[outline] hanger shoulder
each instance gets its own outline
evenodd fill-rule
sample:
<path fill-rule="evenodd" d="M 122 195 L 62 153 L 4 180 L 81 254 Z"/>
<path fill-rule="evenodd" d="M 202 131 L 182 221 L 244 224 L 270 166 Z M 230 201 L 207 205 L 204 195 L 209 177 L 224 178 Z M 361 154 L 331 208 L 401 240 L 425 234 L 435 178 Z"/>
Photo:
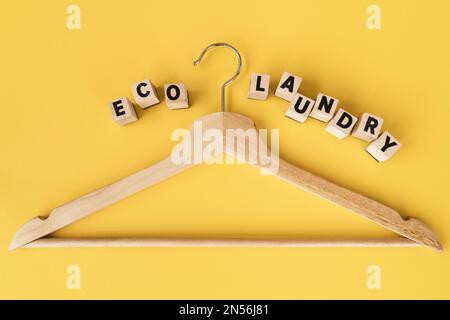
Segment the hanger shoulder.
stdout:
<path fill-rule="evenodd" d="M 415 241 L 425 246 L 441 251 L 442 247 L 433 231 L 423 222 L 415 218 L 410 217 L 403 219 L 399 213 L 393 209 L 376 201 L 352 191 L 328 181 L 309 172 L 295 166 L 280 158 L 279 163 L 279 171 L 274 175 L 296 186 L 319 196 L 365 217 L 405 237 Z"/>
<path fill-rule="evenodd" d="M 175 164 L 172 160 L 170 155 L 167 158 L 149 167 L 131 175 L 119 181 L 76 199 L 52 210 L 49 216 L 45 218 L 41 217 L 36 217 L 30 220 L 20 227 L 16 233 L 8 249 L 13 250 L 58 230 L 95 212 L 127 197 L 131 195 L 166 179 L 194 165 L 194 162 L 179 164 Z M 224 119 L 222 111 L 201 117 L 196 120 L 202 123 L 202 130 L 213 129 L 222 131 Z M 193 125 L 190 131 L 189 137 L 191 144 L 195 144 L 194 138 L 198 140 L 202 138 L 195 135 L 195 125 Z M 193 148 L 190 152 L 194 152 Z"/>
<path fill-rule="evenodd" d="M 376 201 L 345 188 L 324 179 L 279 158 L 279 168 L 274 175 L 300 188 L 315 194 L 323 198 L 363 216 L 401 235 L 425 246 L 441 251 L 442 247 L 433 231 L 423 222 L 415 218 L 410 217 L 403 219 L 400 214 L 393 209 L 386 206 Z M 252 129 L 256 129 L 252 120 L 242 115 L 228 112 L 224 113 L 224 125 L 225 129 L 232 128 L 240 128 L 244 130 Z M 249 159 L 249 153 L 257 154 L 262 149 L 249 143 L 249 145 L 232 146 L 232 148 L 227 148 L 227 153 L 234 155 L 247 160 Z M 270 150 L 269 146 L 267 146 L 265 140 L 258 136 L 258 143 L 263 145 L 265 150 Z M 253 163 L 248 163 L 265 170 L 265 166 L 259 162 Z M 241 135 L 246 135 L 242 131 Z"/>
<path fill-rule="evenodd" d="M 18 248 L 30 242 L 45 236 L 112 204 L 166 179 L 192 166 L 188 164 L 177 165 L 172 162 L 170 157 L 169 157 L 153 165 L 135 173 L 121 180 L 97 190 L 65 204 L 52 210 L 48 218 L 36 217 L 28 221 L 19 229 L 10 245 L 10 251 Z"/>

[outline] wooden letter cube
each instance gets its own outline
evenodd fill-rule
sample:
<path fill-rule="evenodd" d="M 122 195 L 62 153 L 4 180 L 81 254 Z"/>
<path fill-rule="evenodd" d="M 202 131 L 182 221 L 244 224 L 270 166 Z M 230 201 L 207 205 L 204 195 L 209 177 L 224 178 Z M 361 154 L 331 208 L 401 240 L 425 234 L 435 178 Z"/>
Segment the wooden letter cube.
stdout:
<path fill-rule="evenodd" d="M 165 99 L 166 103 L 169 109 L 180 109 L 189 107 L 188 100 L 188 94 L 185 85 L 182 83 L 173 83 L 164 85 Z"/>
<path fill-rule="evenodd" d="M 288 109 L 284 116 L 286 116 L 303 124 L 306 120 L 311 111 L 315 101 L 309 98 L 298 93 L 296 93 L 293 99 L 290 104 Z"/>
<path fill-rule="evenodd" d="M 399 149 L 401 145 L 399 141 L 397 140 L 390 134 L 386 131 L 377 139 L 371 142 L 365 149 L 373 158 L 379 162 L 382 162 L 388 159 Z"/>
<path fill-rule="evenodd" d="M 352 129 L 357 121 L 357 117 L 356 117 L 344 110 L 341 107 L 331 121 L 327 123 L 326 131 L 340 139 L 342 139 L 349 135 Z"/>
<path fill-rule="evenodd" d="M 130 100 L 126 97 L 123 97 L 116 100 L 112 101 L 109 105 L 112 115 L 113 120 L 120 125 L 125 125 L 132 122 L 138 120 L 134 107 Z"/>
<path fill-rule="evenodd" d="M 287 72 L 283 72 L 279 83 L 276 89 L 275 94 L 276 96 L 281 98 L 290 102 L 292 101 L 299 88 L 302 81 L 302 78 Z"/>
<path fill-rule="evenodd" d="M 131 85 L 131 89 L 135 102 L 143 109 L 151 106 L 160 103 L 160 101 L 157 95 L 155 88 L 152 83 L 148 80 L 144 80 L 142 81 Z"/>
<path fill-rule="evenodd" d="M 364 114 L 360 117 L 353 130 L 352 135 L 353 136 L 362 140 L 370 142 L 378 137 L 384 120 L 381 118 L 369 113 L 362 113 Z"/>
<path fill-rule="evenodd" d="M 268 96 L 269 91 L 270 75 L 263 74 L 251 73 L 250 78 L 250 83 L 249 87 L 248 96 L 249 99 L 266 100 Z"/>
<path fill-rule="evenodd" d="M 339 100 L 321 93 L 319 93 L 316 99 L 315 104 L 311 112 L 310 116 L 316 119 L 324 122 L 328 122 L 332 119 L 338 104 Z"/>

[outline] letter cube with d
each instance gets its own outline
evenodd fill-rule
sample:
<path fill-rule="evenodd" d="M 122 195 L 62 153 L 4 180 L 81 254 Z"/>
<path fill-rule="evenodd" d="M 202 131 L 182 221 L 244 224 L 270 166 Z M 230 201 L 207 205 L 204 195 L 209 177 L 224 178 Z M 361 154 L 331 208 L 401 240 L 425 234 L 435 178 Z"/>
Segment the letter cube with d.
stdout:
<path fill-rule="evenodd" d="M 342 139 L 349 135 L 352 129 L 357 122 L 357 118 L 343 109 L 341 107 L 336 114 L 330 122 L 329 121 L 325 130 L 336 137 Z"/>

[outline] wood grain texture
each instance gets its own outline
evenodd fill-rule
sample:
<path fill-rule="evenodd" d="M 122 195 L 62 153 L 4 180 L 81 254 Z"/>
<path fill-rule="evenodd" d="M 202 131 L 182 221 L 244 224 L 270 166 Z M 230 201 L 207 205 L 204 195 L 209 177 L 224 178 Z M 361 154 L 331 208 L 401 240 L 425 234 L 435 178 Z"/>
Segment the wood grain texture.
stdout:
<path fill-rule="evenodd" d="M 110 185 L 104 187 L 54 209 L 47 218 L 38 216 L 25 223 L 17 232 L 10 246 L 10 250 L 15 249 L 29 242 L 45 236 L 87 216 L 140 191 L 166 179 L 190 167 L 192 165 L 180 165 L 174 166 L 170 158 L 167 158 L 154 165 L 138 172 Z"/>
<path fill-rule="evenodd" d="M 276 239 L 238 239 L 216 238 L 209 239 L 167 238 L 95 238 L 91 239 L 83 238 L 57 238 L 45 237 L 26 244 L 23 248 L 53 248 L 76 247 L 416 247 L 421 245 L 404 237 L 377 239 Z"/>
<path fill-rule="evenodd" d="M 304 170 L 300 169 L 285 161 L 280 158 L 280 168 L 277 176 L 297 186 L 365 217 L 405 237 L 438 251 L 442 251 L 442 247 L 433 231 L 423 222 L 415 218 L 409 217 L 403 219 L 397 211 L 378 202 L 347 189 L 339 186 L 320 177 L 314 175 Z"/>
<path fill-rule="evenodd" d="M 37 217 L 24 224 L 17 232 L 10 246 L 10 251 L 47 235 L 120 200 L 175 175 L 192 166 L 191 164 L 174 164 L 169 156 L 160 162 L 112 184 L 59 207 L 53 210 L 48 218 Z M 302 189 L 310 192 L 369 219 L 394 232 L 427 247 L 440 251 L 442 247 L 433 231 L 425 224 L 419 220 L 414 218 L 403 219 L 396 211 L 378 202 L 342 187 L 295 166 L 279 158 L 279 170 L 274 175 Z M 238 135 L 242 135 L 244 140 L 247 129 L 255 129 L 253 121 L 247 117 L 239 114 L 228 112 L 218 112 L 196 119 L 202 123 L 202 130 L 214 129 L 222 131 L 224 142 L 224 152 L 242 159 L 250 159 L 249 154 L 260 151 L 257 146 L 250 144 L 226 144 L 226 129 L 240 129 Z M 251 164 L 263 170 L 267 169 L 266 165 L 256 162 Z M 198 139 L 191 128 L 191 139 Z M 259 136 L 258 138 L 259 143 L 266 143 Z M 207 147 L 209 143 L 203 143 L 203 148 Z M 210 159 L 202 159 L 206 162 Z"/>

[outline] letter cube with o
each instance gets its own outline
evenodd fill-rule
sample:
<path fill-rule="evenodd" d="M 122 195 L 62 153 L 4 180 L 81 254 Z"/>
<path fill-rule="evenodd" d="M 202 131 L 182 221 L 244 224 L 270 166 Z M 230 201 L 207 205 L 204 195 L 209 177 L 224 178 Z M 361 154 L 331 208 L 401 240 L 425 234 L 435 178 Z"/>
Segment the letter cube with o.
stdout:
<path fill-rule="evenodd" d="M 173 83 L 169 84 L 166 84 L 164 87 L 166 106 L 167 105 L 169 109 L 181 109 L 189 107 L 188 100 L 188 94 L 185 85 L 182 83 Z"/>

